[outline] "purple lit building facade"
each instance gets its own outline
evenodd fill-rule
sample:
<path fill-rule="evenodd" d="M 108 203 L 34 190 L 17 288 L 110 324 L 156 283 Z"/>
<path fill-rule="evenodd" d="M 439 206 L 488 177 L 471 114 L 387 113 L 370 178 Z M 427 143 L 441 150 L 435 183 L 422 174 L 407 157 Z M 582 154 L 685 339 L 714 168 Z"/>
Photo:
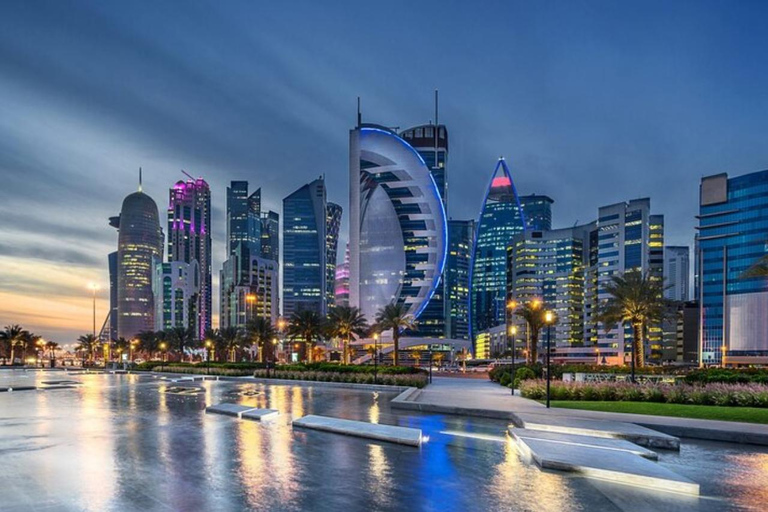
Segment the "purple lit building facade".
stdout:
<path fill-rule="evenodd" d="M 198 339 L 202 339 L 206 330 L 212 327 L 212 290 L 211 235 L 210 231 L 211 221 L 211 195 L 209 185 L 201 178 L 177 182 L 170 190 L 170 197 L 168 209 L 168 261 L 191 264 L 196 260 L 199 271 L 199 286 L 198 303 L 195 308 L 198 316 L 194 325 L 195 335 Z"/>

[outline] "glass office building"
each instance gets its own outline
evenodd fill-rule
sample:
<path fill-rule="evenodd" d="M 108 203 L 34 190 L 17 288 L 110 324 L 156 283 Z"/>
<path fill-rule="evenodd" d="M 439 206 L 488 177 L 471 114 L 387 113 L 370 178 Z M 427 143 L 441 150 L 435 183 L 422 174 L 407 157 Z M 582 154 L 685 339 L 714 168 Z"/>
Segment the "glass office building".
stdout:
<path fill-rule="evenodd" d="M 551 229 L 552 221 L 552 214 L 551 210 L 554 200 L 547 196 L 543 195 L 531 194 L 533 195 L 520 196 L 520 202 L 526 222 L 527 229 L 538 231 L 546 231 Z"/>
<path fill-rule="evenodd" d="M 443 275 L 445 295 L 445 307 L 446 337 L 450 339 L 469 339 L 469 297 L 470 283 L 469 279 L 475 228 L 475 220 L 448 220 L 448 242 L 447 261 Z"/>
<path fill-rule="evenodd" d="M 442 201 L 444 210 L 448 212 L 448 181 L 447 168 L 448 146 L 448 133 L 445 125 L 428 124 L 415 127 L 400 132 L 400 136 L 414 148 L 422 158 L 434 180 Z M 448 337 L 447 328 L 448 319 L 445 312 L 447 291 L 443 276 L 432 297 L 419 318 L 419 329 L 411 334 L 415 336 L 435 338 Z"/>
<path fill-rule="evenodd" d="M 768 278 L 759 276 L 751 277 L 749 271 L 768 251 L 768 170 L 731 178 L 726 173 L 703 178 L 700 187 L 700 203 L 696 258 L 699 275 L 697 290 L 700 305 L 700 365 L 720 364 L 731 365 L 768 364 Z"/>
<path fill-rule="evenodd" d="M 124 199 L 119 217 L 110 217 L 110 225 L 118 229 L 117 274 L 117 336 L 130 340 L 140 332 L 154 330 L 154 297 L 152 288 L 153 272 L 153 262 L 163 257 L 163 234 L 159 222 L 158 208 L 154 200 L 140 190 L 129 195 Z"/>
<path fill-rule="evenodd" d="M 239 243 L 243 243 L 253 250 L 259 247 L 261 234 L 261 222 L 260 218 L 261 202 L 261 189 L 257 189 L 253 194 L 249 195 L 248 190 L 249 186 L 247 181 L 232 181 L 230 187 L 227 187 L 226 200 L 226 215 L 227 237 L 229 254 L 233 254 Z"/>
<path fill-rule="evenodd" d="M 524 214 L 507 164 L 502 157 L 498 162 L 493 172 L 478 221 L 473 248 L 470 300 L 470 328 L 473 339 L 476 334 L 505 323 L 505 311 L 507 256 L 507 246 L 515 235 L 525 231 Z"/>
<path fill-rule="evenodd" d="M 337 264 L 338 250 L 338 242 L 342 216 L 342 207 L 336 203 L 328 202 L 326 206 L 326 297 L 327 308 L 335 305 L 335 280 Z"/>
<path fill-rule="evenodd" d="M 350 304 L 359 308 L 371 320 L 380 308 L 392 302 L 402 303 L 414 318 L 419 318 L 438 288 L 446 259 L 447 233 L 446 217 L 440 192 L 422 156 L 407 142 L 393 131 L 379 125 L 361 124 L 350 132 Z"/>
<path fill-rule="evenodd" d="M 212 322 L 212 268 L 211 253 L 212 247 L 211 232 L 211 195 L 209 185 L 201 178 L 177 182 L 170 190 L 168 212 L 168 262 L 182 262 L 191 264 L 196 260 L 199 270 L 199 287 L 197 313 L 200 317 L 195 335 L 197 339 L 203 339 L 207 330 L 211 328 Z"/>
<path fill-rule="evenodd" d="M 289 316 L 296 312 L 311 310 L 324 317 L 327 311 L 326 261 L 327 257 L 326 232 L 327 226 L 326 191 L 324 179 L 320 177 L 298 189 L 283 200 L 283 315 Z"/>

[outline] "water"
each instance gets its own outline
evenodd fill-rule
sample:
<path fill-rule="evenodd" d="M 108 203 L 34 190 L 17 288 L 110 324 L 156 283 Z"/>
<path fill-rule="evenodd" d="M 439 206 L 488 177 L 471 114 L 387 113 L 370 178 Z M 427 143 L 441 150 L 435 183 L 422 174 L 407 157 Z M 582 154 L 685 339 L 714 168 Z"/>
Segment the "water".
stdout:
<path fill-rule="evenodd" d="M 91 511 L 206 510 L 318 510 L 322 511 L 393 510 L 583 511 L 610 510 L 764 510 L 768 499 L 768 449 L 721 443 L 685 442 L 680 453 L 661 452 L 661 464 L 702 484 L 702 498 L 694 498 L 596 481 L 566 474 L 544 471 L 523 462 L 504 435 L 507 422 L 392 410 L 388 404 L 395 394 L 319 387 L 265 385 L 226 381 L 173 384 L 144 375 L 67 375 L 62 372 L 0 371 L 0 385 L 38 385 L 43 381 L 68 379 L 82 384 L 74 389 L 0 393 L 0 510 Z M 318 414 L 422 428 L 429 441 L 420 449 L 289 427 L 290 415 Z M 203 413 L 206 406 L 225 401 L 279 409 L 282 415 L 273 423 L 263 424 Z M 194 397 L 162 392 L 174 384 L 201 389 Z"/>

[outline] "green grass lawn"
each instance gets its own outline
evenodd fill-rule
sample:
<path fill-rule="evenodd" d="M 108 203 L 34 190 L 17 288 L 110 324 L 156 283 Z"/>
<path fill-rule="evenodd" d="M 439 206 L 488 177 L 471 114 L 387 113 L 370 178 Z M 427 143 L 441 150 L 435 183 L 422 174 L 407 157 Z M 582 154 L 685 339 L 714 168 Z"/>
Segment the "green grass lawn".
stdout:
<path fill-rule="evenodd" d="M 764 408 L 742 407 L 728 407 L 672 404 L 664 403 L 605 401 L 551 401 L 552 407 L 609 412 L 641 414 L 690 418 L 754 423 L 768 424 L 768 409 Z"/>

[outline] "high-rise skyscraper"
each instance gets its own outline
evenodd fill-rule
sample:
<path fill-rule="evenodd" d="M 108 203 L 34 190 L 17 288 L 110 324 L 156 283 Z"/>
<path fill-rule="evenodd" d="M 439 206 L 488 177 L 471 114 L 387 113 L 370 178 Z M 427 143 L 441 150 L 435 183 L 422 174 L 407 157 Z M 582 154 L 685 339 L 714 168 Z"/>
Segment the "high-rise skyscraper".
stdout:
<path fill-rule="evenodd" d="M 447 217 L 448 201 L 448 180 L 447 169 L 448 147 L 448 132 L 445 125 L 428 124 L 415 127 L 402 131 L 399 135 L 418 152 L 429 170 L 437 188 Z M 447 336 L 445 301 L 446 289 L 441 275 L 441 281 L 436 288 L 431 298 L 419 317 L 419 327 L 412 335 L 423 337 L 438 338 Z"/>
<path fill-rule="evenodd" d="M 278 266 L 279 244 L 278 237 L 279 215 L 273 211 L 261 212 L 261 188 L 249 195 L 247 181 L 232 181 L 227 191 L 227 228 L 229 252 L 220 272 L 220 327 L 233 327 L 244 328 L 248 322 L 258 317 L 269 319 L 273 323 L 277 321 L 279 288 L 278 279 Z"/>
<path fill-rule="evenodd" d="M 520 196 L 520 204 L 522 208 L 528 229 L 536 231 L 546 231 L 551 229 L 552 220 L 551 206 L 554 202 L 549 196 L 532 194 L 530 195 Z"/>
<path fill-rule="evenodd" d="M 280 258 L 279 254 L 279 213 L 270 210 L 261 212 L 261 257 L 272 261 L 279 262 Z"/>
<path fill-rule="evenodd" d="M 260 217 L 261 201 L 261 189 L 257 189 L 253 194 L 248 195 L 248 181 L 232 181 L 230 187 L 227 188 L 226 203 L 226 215 L 227 239 L 229 254 L 234 254 L 238 244 L 243 243 L 252 250 L 257 250 L 261 243 L 261 221 Z"/>
<path fill-rule="evenodd" d="M 102 335 L 101 343 L 112 341 L 118 338 L 117 324 L 118 326 L 118 251 L 108 254 L 108 261 L 110 285 L 110 308 L 108 320 L 109 328 L 106 334 L 106 340 Z"/>
<path fill-rule="evenodd" d="M 493 172 L 478 220 L 473 251 L 470 299 L 470 328 L 472 338 L 479 332 L 505 323 L 506 297 L 507 246 L 515 235 L 526 230 L 524 216 L 508 166 L 502 157 L 498 162 Z"/>
<path fill-rule="evenodd" d="M 326 191 L 324 179 L 321 177 L 297 189 L 283 200 L 283 314 L 287 317 L 298 311 L 311 310 L 325 317 L 327 310 L 326 264 L 327 260 L 326 233 Z"/>
<path fill-rule="evenodd" d="M 153 288 L 155 300 L 155 331 L 167 330 L 177 327 L 191 328 L 193 332 L 198 332 L 200 317 L 197 310 L 199 303 L 198 297 L 199 293 L 200 272 L 197 260 L 188 263 L 181 261 L 163 263 L 158 258 L 154 265 Z"/>
<path fill-rule="evenodd" d="M 154 298 L 152 289 L 153 267 L 153 260 L 163 257 L 163 234 L 159 222 L 158 208 L 154 200 L 142 192 L 140 183 L 139 191 L 129 195 L 123 200 L 120 216 L 110 218 L 110 225 L 118 229 L 117 274 L 117 336 L 130 340 L 140 332 L 154 330 Z"/>
<path fill-rule="evenodd" d="M 664 293 L 665 298 L 680 302 L 684 302 L 689 300 L 689 274 L 690 270 L 689 253 L 689 247 L 685 246 L 666 246 L 664 250 L 664 279 L 666 287 Z"/>
<path fill-rule="evenodd" d="M 598 347 L 600 354 L 608 363 L 621 364 L 629 360 L 632 340 L 631 333 L 617 326 L 607 332 L 602 324 L 596 321 L 599 304 L 610 297 L 604 289 L 614 276 L 630 271 L 639 271 L 659 280 L 663 280 L 664 216 L 651 214 L 650 199 L 644 198 L 602 207 L 598 211 L 597 229 L 594 233 L 597 244 L 594 263 L 590 268 L 586 278 L 585 301 L 585 337 Z M 662 337 L 661 326 L 653 325 L 648 327 L 647 339 L 650 351 L 650 358 L 660 357 Z"/>
<path fill-rule="evenodd" d="M 349 244 L 347 244 L 343 263 L 337 266 L 335 274 L 335 306 L 349 306 Z"/>
<path fill-rule="evenodd" d="M 206 331 L 211 328 L 212 310 L 211 247 L 211 195 L 209 185 L 201 178 L 191 178 L 185 182 L 179 180 L 170 190 L 170 197 L 168 211 L 168 262 L 183 262 L 192 265 L 196 260 L 199 270 L 199 289 L 197 311 L 199 318 L 195 335 L 198 339 L 203 339 Z"/>
<path fill-rule="evenodd" d="M 516 235 L 508 247 L 507 299 L 521 304 L 538 299 L 548 309 L 554 311 L 558 319 L 551 332 L 553 346 L 568 348 L 584 346 L 584 299 L 586 267 L 589 263 L 590 235 L 596 228 L 596 222 L 586 225 L 546 231 L 532 230 Z M 510 311 L 508 321 L 517 326 L 517 340 L 523 340 L 526 329 L 525 321 Z M 593 351 L 588 349 L 586 362 L 594 363 Z"/>
<path fill-rule="evenodd" d="M 342 215 L 342 207 L 335 203 L 328 202 L 326 206 L 326 299 L 327 307 L 332 307 L 335 303 L 335 278 L 337 262 L 338 241 Z"/>
<path fill-rule="evenodd" d="M 393 302 L 404 305 L 409 314 L 418 319 L 438 288 L 445 263 L 447 242 L 447 223 L 441 195 L 428 167 L 417 151 L 395 132 L 382 126 L 359 123 L 350 133 L 350 305 L 360 308 L 367 318 L 374 319 L 379 309 Z"/>
<path fill-rule="evenodd" d="M 743 365 L 751 364 L 768 365 L 768 278 L 751 273 L 768 252 L 768 170 L 730 178 L 725 173 L 702 178 L 700 188 L 700 203 L 696 258 L 699 277 L 697 284 L 697 295 L 700 305 L 700 364 Z"/>
<path fill-rule="evenodd" d="M 445 295 L 445 312 L 446 328 L 445 337 L 451 339 L 469 339 L 469 311 L 470 275 L 473 243 L 475 234 L 475 220 L 448 220 L 448 242 L 447 259 L 443 276 Z"/>

